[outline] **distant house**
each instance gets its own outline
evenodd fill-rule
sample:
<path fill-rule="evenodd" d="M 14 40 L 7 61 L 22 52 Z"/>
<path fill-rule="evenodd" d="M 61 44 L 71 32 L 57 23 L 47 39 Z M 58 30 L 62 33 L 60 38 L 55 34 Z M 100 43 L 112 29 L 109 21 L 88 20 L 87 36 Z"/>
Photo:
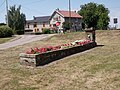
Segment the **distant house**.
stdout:
<path fill-rule="evenodd" d="M 27 20 L 25 28 L 25 32 L 42 32 L 42 29 L 45 28 L 49 28 L 50 26 L 49 22 L 51 22 L 49 20 L 50 16 L 43 16 L 41 17 L 34 17 L 33 20 Z"/>
<path fill-rule="evenodd" d="M 82 29 L 82 16 L 81 16 L 77 13 L 74 11 L 70 11 L 72 12 L 56 9 L 58 10 L 55 10 L 51 16 L 36 17 L 35 16 L 33 20 L 27 20 L 25 30 L 25 32 L 42 32 L 43 28 L 49 28 L 50 30 L 54 30 L 53 29 L 55 30 L 60 29 L 58 30 L 63 30 L 62 26 L 63 22 L 67 22 L 71 21 L 72 27 L 70 27 L 74 30 L 78 30 Z M 70 12 L 70 16 L 69 14 Z"/>
<path fill-rule="evenodd" d="M 60 27 L 58 28 L 62 30 L 63 29 L 62 26 L 63 22 L 69 22 L 67 23 L 71 22 L 72 26 L 73 31 L 74 30 L 78 30 L 82 29 L 82 16 L 81 16 L 77 13 L 75 11 L 71 11 L 71 12 L 57 9 L 55 12 L 54 10 L 54 12 L 50 18 L 50 22 L 51 26 L 56 27 L 56 23 L 60 22 L 58 23 L 61 24 L 57 27 Z M 70 14 L 69 15 L 69 13 L 70 13 Z M 70 15 L 71 15 L 71 16 L 70 17 Z"/>

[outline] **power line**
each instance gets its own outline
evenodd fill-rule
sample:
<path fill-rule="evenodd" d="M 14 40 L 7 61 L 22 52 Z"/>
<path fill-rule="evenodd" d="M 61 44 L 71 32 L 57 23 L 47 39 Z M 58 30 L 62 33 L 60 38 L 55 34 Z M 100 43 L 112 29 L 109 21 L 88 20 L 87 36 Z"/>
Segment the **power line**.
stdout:
<path fill-rule="evenodd" d="M 4 9 L 0 11 L 0 12 L 2 15 L 5 10 Z"/>
<path fill-rule="evenodd" d="M 6 20 L 6 21 L 7 26 L 9 21 L 8 14 L 8 0 L 6 0 L 6 13 L 7 11 Z"/>
<path fill-rule="evenodd" d="M 46 14 L 37 10 L 31 9 L 25 6 L 21 5 L 22 7 L 23 8 L 36 13 L 44 14 Z M 15 3 L 13 4 L 18 5 L 15 1 L 11 0 L 9 0 L 13 3 L 11 4 Z"/>
<path fill-rule="evenodd" d="M 0 14 L 3 14 L 3 11 L 5 11 L 5 8 L 0 8 Z"/>
<path fill-rule="evenodd" d="M 5 8 L 4 10 L 2 6 L 5 4 L 5 0 L 0 4 L 0 10 L 1 8 L 0 13 L 0 22 L 4 19 L 1 19 L 5 17 L 3 15 L 5 10 Z"/>
<path fill-rule="evenodd" d="M 4 9 L 0 11 L 0 23 L 1 21 L 4 22 L 3 19 L 4 18 L 5 18 L 4 12 L 6 11 Z"/>
<path fill-rule="evenodd" d="M 46 1 L 44 0 L 39 0 L 26 3 L 21 3 L 20 0 L 16 0 L 18 1 L 23 5 L 25 5 L 36 4 L 36 3 Z M 14 2 L 16 1 L 12 0 L 10 1 Z"/>
<path fill-rule="evenodd" d="M 5 0 L 1 3 L 0 7 L 2 7 L 4 5 L 5 1 Z"/>
<path fill-rule="evenodd" d="M 71 0 L 68 0 L 69 4 L 69 18 L 70 30 L 71 28 Z"/>
<path fill-rule="evenodd" d="M 24 5 L 28 4 L 26 5 L 30 4 L 28 5 L 33 4 L 37 4 L 35 3 L 46 1 L 44 0 L 36 0 L 38 1 L 34 1 L 29 3 L 23 3 L 23 5 Z"/>
<path fill-rule="evenodd" d="M 28 10 L 36 13 L 44 14 L 46 14 L 39 11 L 32 9 L 30 9 L 24 6 L 21 6 L 24 8 Z"/>

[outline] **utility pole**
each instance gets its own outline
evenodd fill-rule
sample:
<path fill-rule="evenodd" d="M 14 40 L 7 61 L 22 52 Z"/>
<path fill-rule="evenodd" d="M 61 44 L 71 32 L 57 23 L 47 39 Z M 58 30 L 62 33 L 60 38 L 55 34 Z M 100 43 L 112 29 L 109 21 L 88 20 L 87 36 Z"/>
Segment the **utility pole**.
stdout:
<path fill-rule="evenodd" d="M 9 22 L 8 15 L 8 0 L 6 0 L 6 15 L 7 13 L 6 18 L 6 23 L 8 27 L 8 20 Z"/>
<path fill-rule="evenodd" d="M 71 1 L 69 0 L 69 18 L 70 30 L 71 28 Z"/>

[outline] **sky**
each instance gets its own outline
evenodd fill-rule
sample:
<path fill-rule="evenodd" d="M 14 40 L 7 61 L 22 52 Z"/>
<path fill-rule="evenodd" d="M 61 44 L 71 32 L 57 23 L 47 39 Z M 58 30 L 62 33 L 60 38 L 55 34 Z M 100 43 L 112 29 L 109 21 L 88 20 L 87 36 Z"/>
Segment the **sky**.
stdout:
<path fill-rule="evenodd" d="M 48 16 L 52 14 L 55 9 L 59 8 L 61 10 L 68 10 L 68 1 L 70 0 L 8 0 L 9 7 L 14 5 L 18 6 L 21 5 L 22 9 L 21 7 L 21 12 L 25 14 L 26 15 L 26 19 L 29 20 L 33 19 L 33 16 Z M 118 18 L 117 28 L 120 28 L 120 7 L 119 3 L 120 5 L 120 0 L 71 0 L 71 10 L 75 11 L 76 10 L 80 10 L 80 5 L 82 5 L 86 4 L 90 2 L 93 2 L 98 4 L 102 4 L 107 8 L 108 8 L 110 12 L 109 17 L 110 15 L 110 26 L 113 26 L 111 27 L 115 26 L 113 22 L 113 18 Z M 0 23 L 5 22 L 6 8 L 5 4 L 5 0 L 0 0 Z"/>

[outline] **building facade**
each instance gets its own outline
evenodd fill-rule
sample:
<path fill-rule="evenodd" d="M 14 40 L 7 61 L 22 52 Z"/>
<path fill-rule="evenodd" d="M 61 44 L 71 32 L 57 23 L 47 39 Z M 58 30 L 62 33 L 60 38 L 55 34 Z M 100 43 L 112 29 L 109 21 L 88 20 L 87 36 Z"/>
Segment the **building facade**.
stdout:
<path fill-rule="evenodd" d="M 62 28 L 63 22 L 68 22 L 68 23 L 70 22 L 72 26 L 70 27 L 74 30 L 81 30 L 82 28 L 82 16 L 81 16 L 77 13 L 73 11 L 70 11 L 72 12 L 56 9 L 58 10 L 55 10 L 51 16 L 38 17 L 34 17 L 34 19 L 32 20 L 27 20 L 26 26 L 25 28 L 25 32 L 43 32 L 41 31 L 45 28 L 47 28 L 51 30 L 58 30 L 62 31 L 64 29 Z"/>
<path fill-rule="evenodd" d="M 70 11 L 72 12 L 57 9 L 55 12 L 54 10 L 54 12 L 50 18 L 50 24 L 54 27 L 58 27 L 58 29 L 63 30 L 62 26 L 63 24 L 63 22 L 71 23 L 71 29 L 76 30 L 81 30 L 82 28 L 82 16 L 81 16 L 77 13 L 74 11 Z M 59 26 L 56 26 L 56 22 L 57 24 L 59 21 Z"/>
<path fill-rule="evenodd" d="M 34 32 L 34 33 L 37 32 L 43 32 L 41 31 L 45 28 L 49 28 L 50 26 L 50 22 L 49 24 L 50 21 L 49 20 L 50 16 L 43 16 L 41 17 L 34 17 L 33 20 L 27 20 L 25 28 L 25 33 Z"/>

